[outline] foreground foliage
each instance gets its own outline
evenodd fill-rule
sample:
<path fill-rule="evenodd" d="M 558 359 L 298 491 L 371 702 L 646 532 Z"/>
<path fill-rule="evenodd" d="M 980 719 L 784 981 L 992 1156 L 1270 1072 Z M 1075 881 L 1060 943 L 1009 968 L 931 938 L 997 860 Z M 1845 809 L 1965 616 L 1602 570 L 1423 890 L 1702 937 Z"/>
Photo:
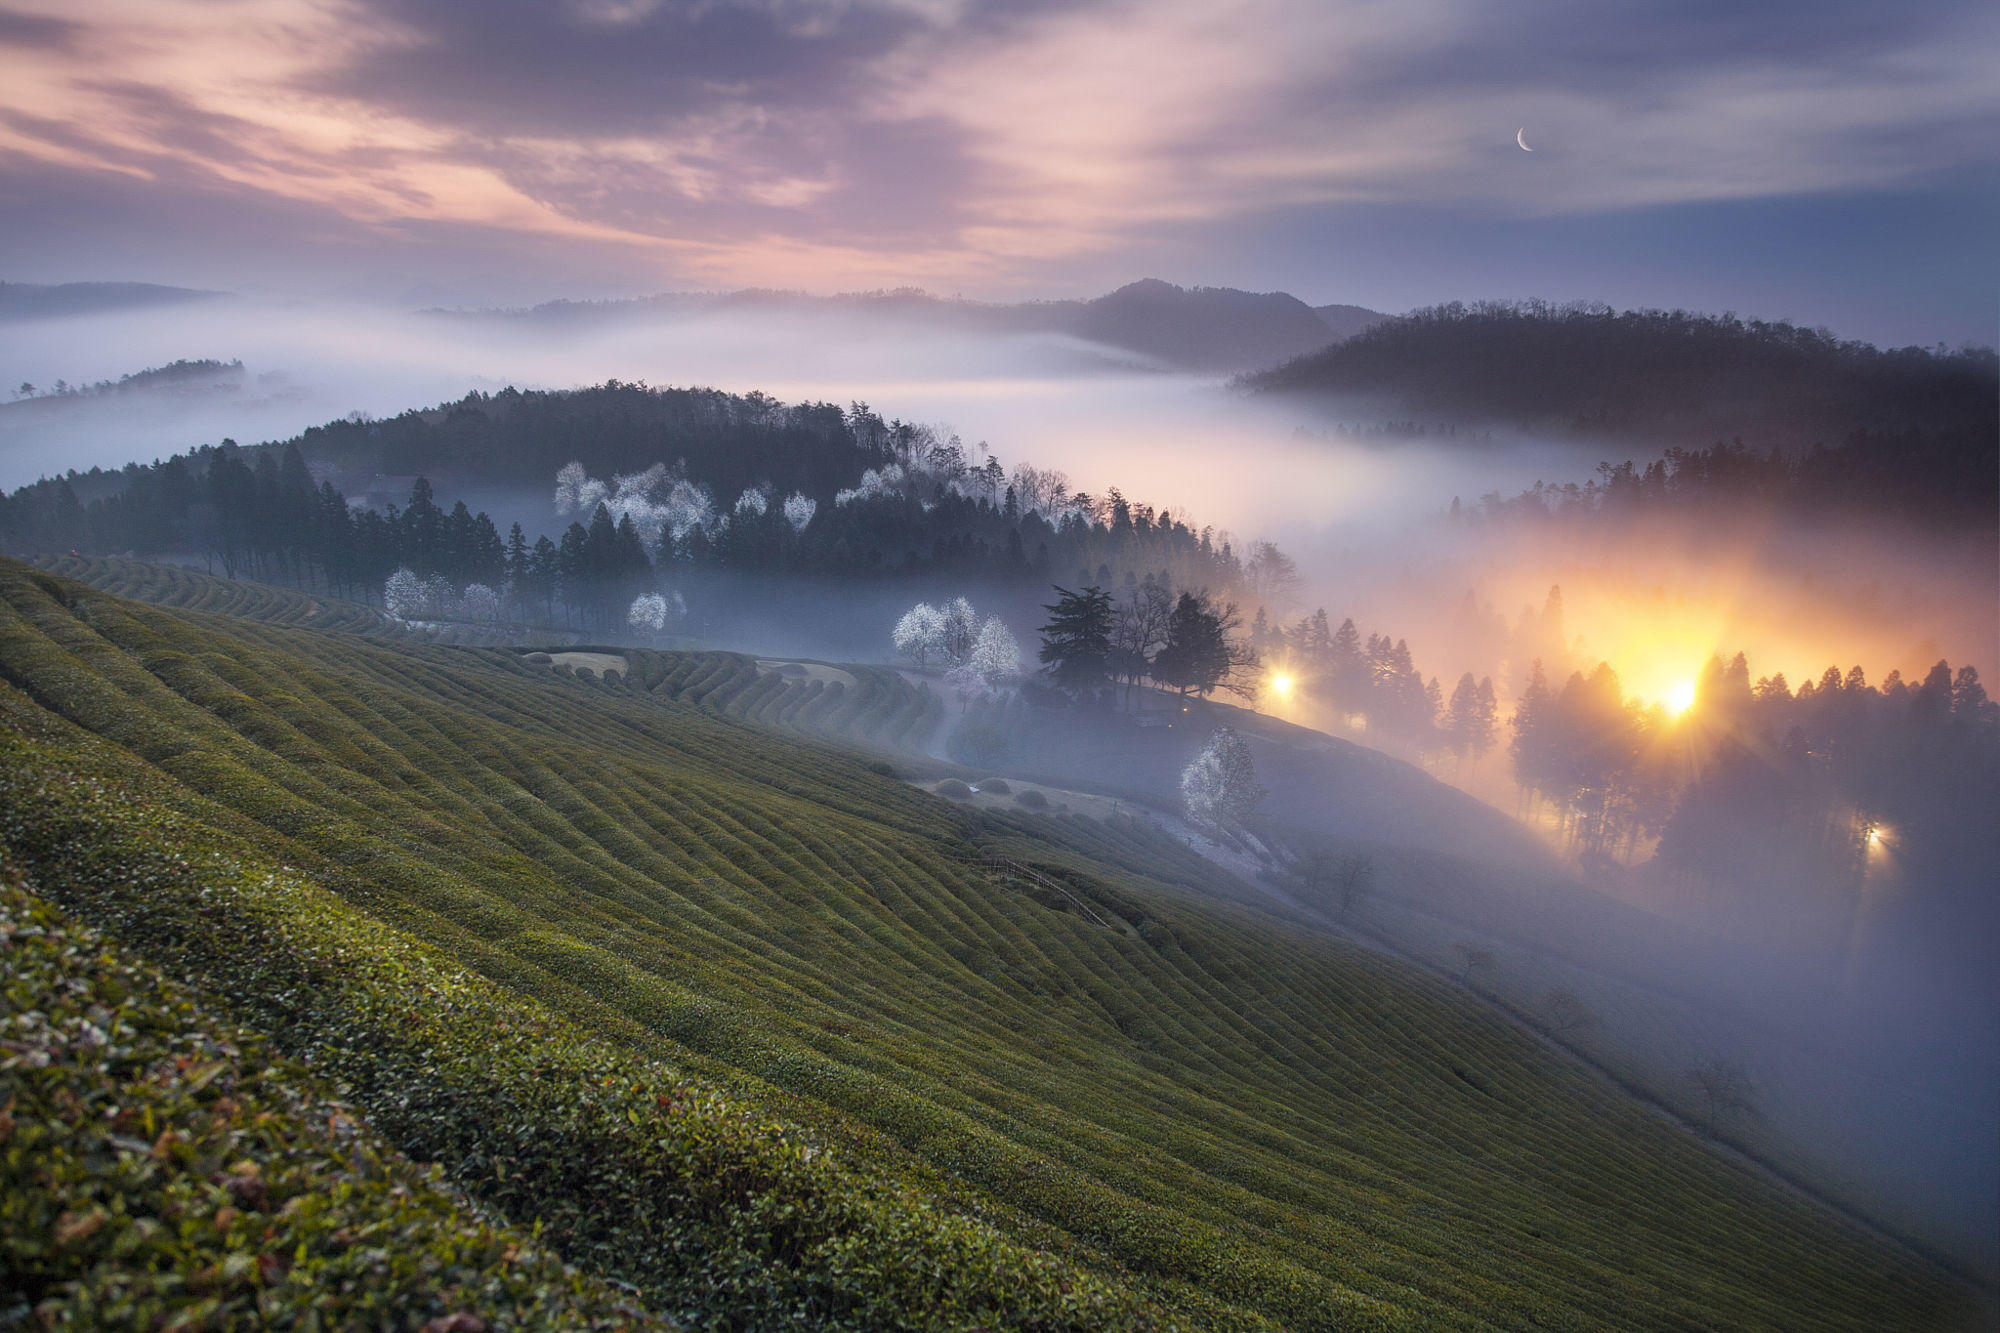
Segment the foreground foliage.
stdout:
<path fill-rule="evenodd" d="M 1 1320 L 31 1317 L 43 1327 L 367 1327 L 435 1330 L 644 1328 L 662 1326 L 623 1295 L 566 1267 L 540 1242 L 489 1220 L 388 1148 L 305 1071 L 128 960 L 32 894 L 11 866 L 0 866 L 0 1260 Z"/>

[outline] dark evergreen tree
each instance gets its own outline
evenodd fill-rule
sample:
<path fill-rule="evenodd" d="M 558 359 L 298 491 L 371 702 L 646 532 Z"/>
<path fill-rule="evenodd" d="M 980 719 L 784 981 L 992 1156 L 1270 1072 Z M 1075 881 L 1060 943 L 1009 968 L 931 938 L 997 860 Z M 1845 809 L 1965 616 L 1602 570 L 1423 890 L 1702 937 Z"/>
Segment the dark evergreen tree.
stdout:
<path fill-rule="evenodd" d="M 1076 700 L 1094 699 L 1109 684 L 1114 610 L 1111 595 L 1093 584 L 1075 592 L 1057 585 L 1058 602 L 1042 607 L 1051 617 L 1041 628 L 1042 642 L 1038 656 L 1055 685 Z"/>

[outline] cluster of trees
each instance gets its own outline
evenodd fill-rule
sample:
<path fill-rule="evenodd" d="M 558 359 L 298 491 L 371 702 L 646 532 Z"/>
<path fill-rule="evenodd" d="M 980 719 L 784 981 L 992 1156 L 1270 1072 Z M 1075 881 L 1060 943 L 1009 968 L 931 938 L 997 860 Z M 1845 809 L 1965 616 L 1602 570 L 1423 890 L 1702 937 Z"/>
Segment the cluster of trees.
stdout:
<path fill-rule="evenodd" d="M 182 359 L 109 380 L 73 385 L 59 378 L 47 390 L 24 380 L 12 392 L 17 401 L 55 398 L 98 397 L 116 393 L 151 391 L 183 392 L 233 387 L 246 376 L 241 360 Z"/>
<path fill-rule="evenodd" d="M 1050 618 L 1041 628 L 1040 660 L 1054 687 L 1073 700 L 1094 700 L 1144 681 L 1187 695 L 1207 695 L 1220 687 L 1254 700 L 1261 662 L 1247 641 L 1235 636 L 1242 622 L 1233 604 L 1216 602 L 1204 591 L 1171 592 L 1165 579 L 1151 576 L 1128 584 L 1124 597 L 1116 597 L 1094 583 L 1075 590 L 1056 585 L 1057 602 L 1043 606 Z"/>
<path fill-rule="evenodd" d="M 938 607 L 921 601 L 899 618 L 890 635 L 895 652 L 922 669 L 938 666 L 945 668 L 945 682 L 966 704 L 976 698 L 990 698 L 1003 692 L 1020 677 L 1023 661 L 1020 643 L 999 616 L 988 616 L 982 624 L 970 602 L 961 596 Z"/>
<path fill-rule="evenodd" d="M 1463 675 L 1447 699 L 1440 678 L 1426 678 L 1414 666 L 1407 641 L 1370 632 L 1365 641 L 1351 617 L 1334 629 L 1323 607 L 1289 627 L 1268 622 L 1260 610 L 1250 632 L 1250 642 L 1266 661 L 1281 664 L 1299 689 L 1374 735 L 1390 738 L 1422 753 L 1446 751 L 1473 763 L 1493 748 L 1498 736 L 1498 702 L 1492 679 Z"/>
<path fill-rule="evenodd" d="M 1511 497 L 1492 491 L 1470 506 L 1454 498 L 1447 518 L 1455 525 L 1485 527 L 1507 524 L 1594 524 L 1657 515 L 1713 521 L 1718 515 L 1748 508 L 1814 520 L 1851 514 L 1890 515 L 1932 526 L 1991 531 L 1996 521 L 1990 483 L 1997 460 L 1991 447 L 1983 452 L 1937 434 L 1908 430 L 1853 431 L 1837 446 L 1818 444 L 1800 451 L 1752 450 L 1737 439 L 1703 448 L 1674 447 L 1642 467 L 1631 461 L 1599 463 L 1596 480 L 1558 484 L 1540 482 Z"/>
<path fill-rule="evenodd" d="M 506 576 L 505 553 L 491 520 L 459 503 L 447 511 L 436 503 L 430 483 L 419 478 L 405 510 L 355 511 L 337 488 L 315 480 L 297 446 L 248 452 L 227 440 L 149 468 L 128 467 L 111 486 L 103 474 L 89 479 L 97 495 L 86 504 L 69 477 L 24 488 L 0 503 L 0 544 L 17 551 L 75 550 L 87 554 L 135 553 L 201 559 L 213 573 L 311 587 L 374 601 L 393 570 L 408 567 L 422 580 L 441 576 L 457 587 L 476 582 L 498 585 Z"/>
<path fill-rule="evenodd" d="M 1514 712 L 1510 753 L 1524 798 L 1552 806 L 1559 825 L 1584 855 L 1631 854 L 1642 842 L 1656 837 L 1659 864 L 1713 890 L 1757 897 L 1767 903 L 1789 891 L 1822 893 L 1829 884 L 1856 884 L 1870 847 L 1890 836 L 1906 866 L 1930 865 L 1932 884 L 1963 882 L 1968 869 L 1990 859 L 1991 802 L 2000 794 L 2000 710 L 1989 700 L 1974 668 L 1938 663 L 1916 684 L 1895 673 L 1871 687 L 1860 668 L 1828 671 L 1794 691 L 1781 674 L 1753 681 L 1744 655 L 1729 660 L 1711 659 L 1698 681 L 1694 703 L 1680 714 L 1625 698 L 1615 671 L 1604 663 L 1553 688 L 1536 665 Z"/>

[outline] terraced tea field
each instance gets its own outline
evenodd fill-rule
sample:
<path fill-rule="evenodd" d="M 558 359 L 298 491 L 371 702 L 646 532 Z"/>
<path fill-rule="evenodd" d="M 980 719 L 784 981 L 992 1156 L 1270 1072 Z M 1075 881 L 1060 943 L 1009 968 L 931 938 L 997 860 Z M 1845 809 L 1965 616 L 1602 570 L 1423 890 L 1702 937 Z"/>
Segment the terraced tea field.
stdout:
<path fill-rule="evenodd" d="M 396 621 L 380 611 L 357 602 L 268 584 L 223 578 L 192 569 L 110 557 L 88 557 L 68 554 L 36 558 L 41 567 L 124 597 L 156 605 L 228 615 L 265 623 L 353 633 L 374 637 L 441 642 L 498 642 L 511 639 L 514 633 L 497 627 L 457 623 L 426 623 L 417 625 Z"/>
<path fill-rule="evenodd" d="M 638 654 L 616 682 L 564 672 L 510 649 L 416 644 L 139 604 L 9 561 L 0 568 L 0 847 L 53 902 L 337 1084 L 377 1134 L 593 1274 L 631 1283 L 651 1310 L 701 1326 L 1871 1329 L 1963 1327 L 1976 1307 L 1949 1277 L 1762 1183 L 1430 977 L 1239 907 L 1214 868 L 1138 821 L 968 810 L 917 790 L 809 732 L 906 737 L 926 713 L 922 693 L 789 677 L 730 654 Z"/>

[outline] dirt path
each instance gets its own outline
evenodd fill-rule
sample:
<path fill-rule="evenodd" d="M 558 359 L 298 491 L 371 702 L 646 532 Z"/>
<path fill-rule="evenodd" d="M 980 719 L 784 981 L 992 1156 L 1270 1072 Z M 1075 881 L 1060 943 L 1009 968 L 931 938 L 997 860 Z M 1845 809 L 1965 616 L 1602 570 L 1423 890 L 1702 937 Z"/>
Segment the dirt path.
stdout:
<path fill-rule="evenodd" d="M 550 654 L 551 662 L 557 666 L 567 666 L 573 669 L 587 668 L 601 676 L 608 674 L 625 675 L 629 669 L 629 662 L 623 655 L 609 653 L 572 651 Z"/>
<path fill-rule="evenodd" d="M 760 672 L 778 671 L 789 678 L 819 681 L 826 685 L 842 684 L 851 689 L 856 685 L 855 677 L 845 670 L 822 663 L 791 659 L 758 658 L 756 663 Z"/>

